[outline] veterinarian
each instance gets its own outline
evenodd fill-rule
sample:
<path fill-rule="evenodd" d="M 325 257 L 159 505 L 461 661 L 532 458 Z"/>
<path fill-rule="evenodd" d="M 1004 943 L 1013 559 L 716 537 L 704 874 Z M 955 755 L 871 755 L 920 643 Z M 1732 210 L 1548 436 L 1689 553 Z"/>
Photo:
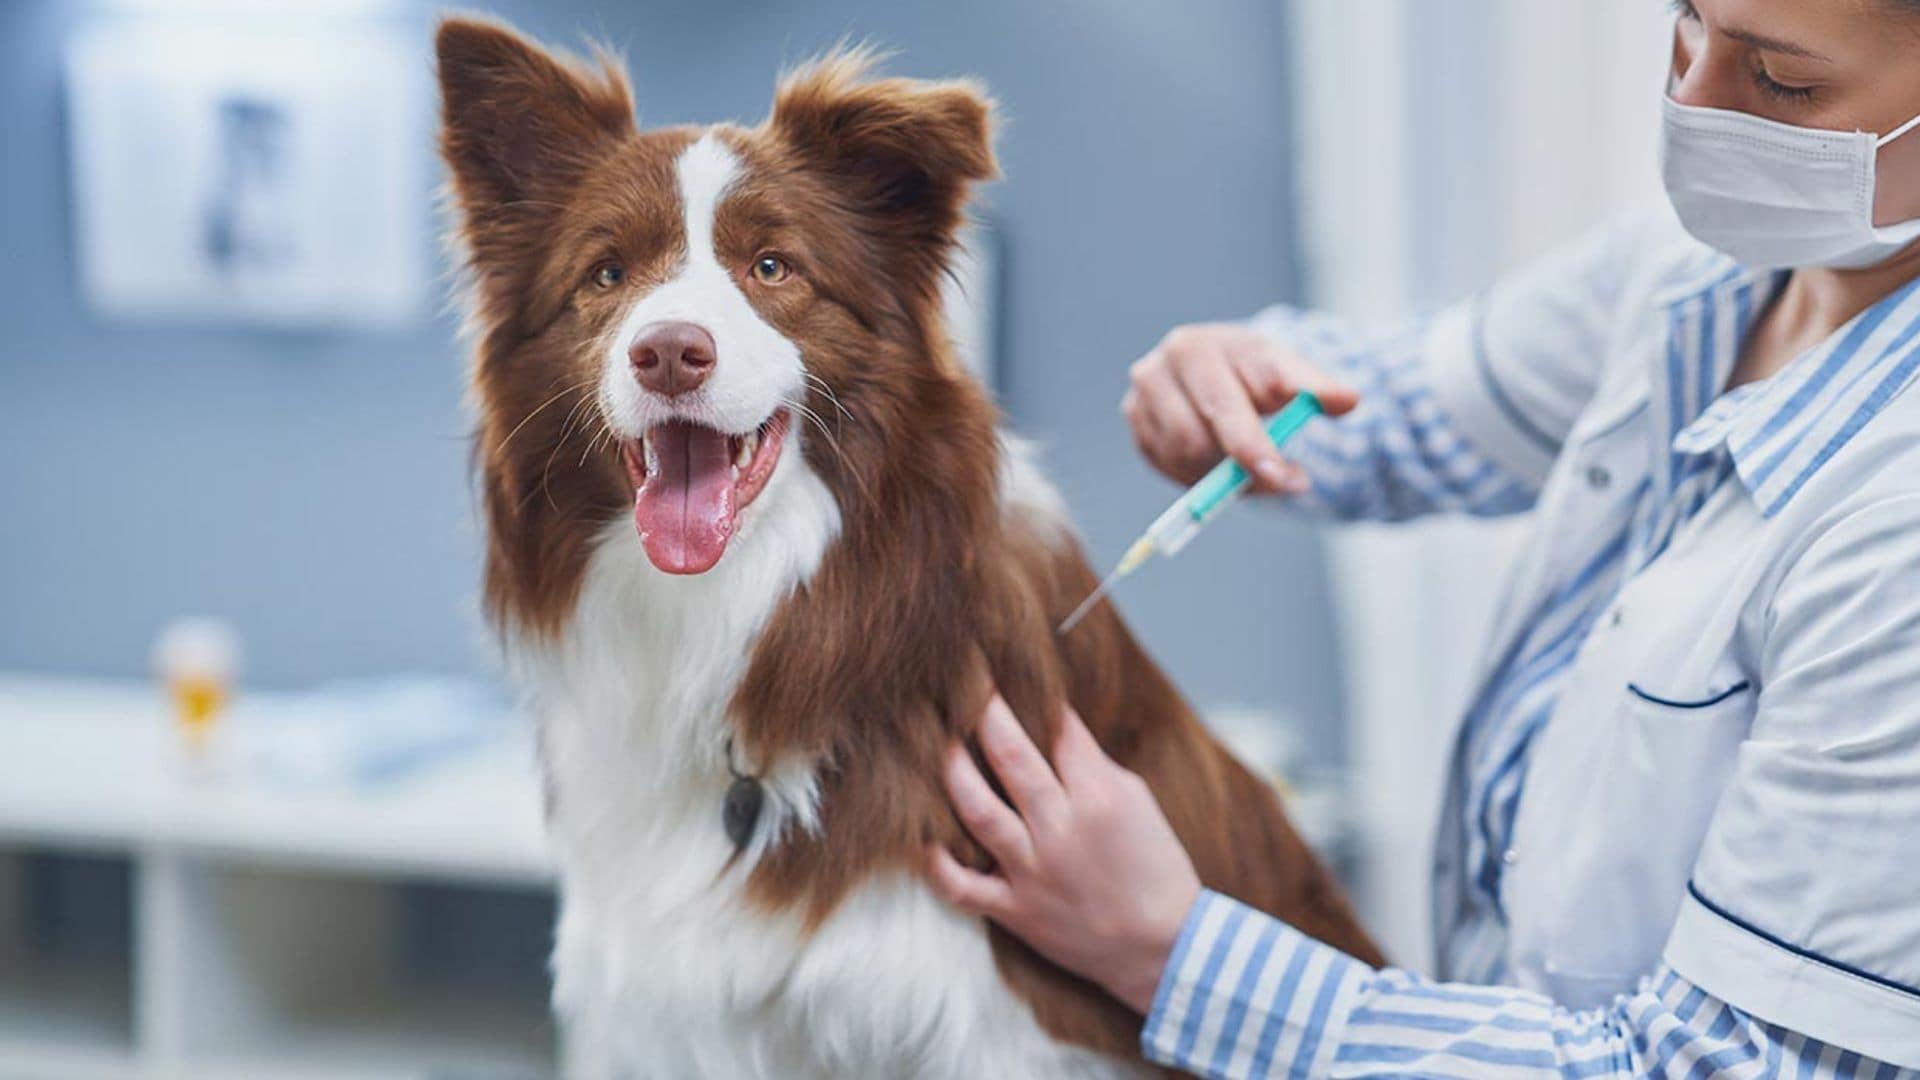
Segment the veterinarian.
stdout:
<path fill-rule="evenodd" d="M 1345 520 L 1535 513 L 1531 545 L 1515 566 L 1453 758 L 1434 874 L 1441 982 L 1402 970 L 1374 970 L 1202 885 L 1147 787 L 1109 761 L 1070 712 L 1048 759 L 998 701 L 982 720 L 980 743 L 1013 804 L 1000 800 L 965 754 L 953 755 L 947 780 L 959 815 L 999 864 L 987 875 L 933 853 L 935 887 L 1123 999 L 1146 1018 L 1141 1043 L 1151 1060 L 1205 1076 L 1767 1075 L 1881 1078 L 1920 1068 L 1920 390 L 1920 44 L 1920 3 L 1913 0 L 1698 0 L 1679 4 L 1663 136 L 1668 208 L 1615 224 L 1470 303 L 1392 334 L 1358 333 L 1322 317 L 1274 309 L 1243 325 L 1181 327 L 1134 367 L 1123 410 L 1148 461 L 1183 485 L 1228 453 L 1302 508 Z M 1350 413 L 1309 430 L 1281 461 L 1256 422 L 1305 387 Z"/>

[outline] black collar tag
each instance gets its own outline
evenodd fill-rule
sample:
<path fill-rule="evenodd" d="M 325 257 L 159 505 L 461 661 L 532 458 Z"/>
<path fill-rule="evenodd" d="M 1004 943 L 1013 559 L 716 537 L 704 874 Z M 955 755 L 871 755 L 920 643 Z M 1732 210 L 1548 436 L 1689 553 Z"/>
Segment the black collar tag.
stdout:
<path fill-rule="evenodd" d="M 741 772 L 734 764 L 734 743 L 729 735 L 724 744 L 725 764 L 732 781 L 723 796 L 722 807 L 722 825 L 736 852 L 742 851 L 752 839 L 765 802 L 765 792 L 759 778 Z"/>
<path fill-rule="evenodd" d="M 753 835 L 765 801 L 763 787 L 757 779 L 749 776 L 736 776 L 728 788 L 723 799 L 722 814 L 724 830 L 737 851 L 745 848 Z"/>

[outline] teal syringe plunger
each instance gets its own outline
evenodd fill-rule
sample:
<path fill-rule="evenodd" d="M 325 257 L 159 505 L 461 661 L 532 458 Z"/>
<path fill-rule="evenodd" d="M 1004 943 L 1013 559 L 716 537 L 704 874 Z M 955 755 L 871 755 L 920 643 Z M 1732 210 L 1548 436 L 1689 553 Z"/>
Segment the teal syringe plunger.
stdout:
<path fill-rule="evenodd" d="M 1061 623 L 1057 633 L 1064 634 L 1072 630 L 1119 581 L 1133 573 L 1155 555 L 1170 557 L 1176 555 L 1249 486 L 1251 477 L 1236 461 L 1229 457 L 1181 496 L 1130 547 L 1109 576 Z M 1267 436 L 1276 448 L 1281 447 L 1309 420 L 1323 412 L 1320 402 L 1312 393 L 1303 391 L 1266 423 Z"/>

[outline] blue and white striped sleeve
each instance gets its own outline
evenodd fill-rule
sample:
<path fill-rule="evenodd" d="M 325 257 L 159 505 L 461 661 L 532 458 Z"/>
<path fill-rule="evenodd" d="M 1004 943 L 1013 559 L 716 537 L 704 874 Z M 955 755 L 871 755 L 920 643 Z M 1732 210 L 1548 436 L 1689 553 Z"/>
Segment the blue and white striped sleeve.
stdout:
<path fill-rule="evenodd" d="M 1271 339 L 1281 342 L 1350 382 L 1361 393 L 1361 405 L 1342 419 L 1313 421 L 1287 446 L 1287 456 L 1303 468 L 1312 488 L 1295 502 L 1304 509 L 1344 520 L 1400 521 L 1432 513 L 1461 513 L 1491 517 L 1530 510 L 1537 493 L 1532 483 L 1479 451 L 1459 430 L 1432 390 L 1428 343 L 1444 333 L 1426 319 L 1383 339 L 1363 340 L 1327 315 L 1281 306 L 1262 311 L 1249 325 Z"/>
<path fill-rule="evenodd" d="M 1334 318 L 1281 306 L 1257 314 L 1248 325 L 1351 382 L 1362 392 L 1362 404 L 1345 418 L 1309 424 L 1287 451 L 1303 465 L 1314 487 L 1301 505 L 1348 520 L 1399 520 L 1430 513 L 1507 514 L 1529 509 L 1578 417 L 1586 410 L 1603 378 L 1621 320 L 1656 281 L 1666 253 L 1677 241 L 1694 250 L 1662 199 L 1660 203 L 1606 223 L 1562 249 L 1507 276 L 1475 301 L 1456 305 L 1384 336 L 1362 333 Z"/>
<path fill-rule="evenodd" d="M 1861 1080 L 1920 1076 L 1761 1021 L 1715 998 L 1664 967 L 1606 1009 L 1572 1013 L 1540 995 L 1516 989 L 1438 984 L 1399 970 L 1376 970 L 1231 899 L 1209 892 L 1195 905 L 1175 946 L 1142 1035 L 1143 1052 L 1153 1062 L 1200 1076 L 1219 1078 L 1295 1077 L 1566 1078 L 1755 1076 Z"/>

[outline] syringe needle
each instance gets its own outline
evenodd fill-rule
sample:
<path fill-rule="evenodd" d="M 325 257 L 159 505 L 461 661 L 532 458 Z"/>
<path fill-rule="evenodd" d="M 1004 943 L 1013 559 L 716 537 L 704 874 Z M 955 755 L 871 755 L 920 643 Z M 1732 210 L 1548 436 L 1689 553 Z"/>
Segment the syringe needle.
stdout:
<path fill-rule="evenodd" d="M 1056 630 L 1060 636 L 1070 632 L 1105 597 L 1116 582 L 1136 570 L 1156 553 L 1168 557 L 1178 554 L 1209 521 L 1241 495 L 1251 482 L 1249 475 L 1233 458 L 1226 458 L 1178 498 L 1129 549 L 1112 572 L 1072 611 Z M 1309 420 L 1322 414 L 1322 407 L 1314 393 L 1304 391 L 1266 422 L 1265 431 L 1276 450 L 1281 447 Z"/>
<path fill-rule="evenodd" d="M 1088 614 L 1106 594 L 1111 586 L 1120 577 L 1121 569 L 1117 567 L 1114 571 L 1068 615 L 1058 627 L 1057 634 L 1063 636 L 1069 632 Z"/>
<path fill-rule="evenodd" d="M 1155 546 L 1151 536 L 1143 536 L 1134 543 L 1107 577 L 1101 581 L 1094 591 L 1076 607 L 1058 627 L 1057 634 L 1063 635 L 1069 632 L 1086 616 L 1120 579 L 1132 573 L 1154 553 Z"/>

